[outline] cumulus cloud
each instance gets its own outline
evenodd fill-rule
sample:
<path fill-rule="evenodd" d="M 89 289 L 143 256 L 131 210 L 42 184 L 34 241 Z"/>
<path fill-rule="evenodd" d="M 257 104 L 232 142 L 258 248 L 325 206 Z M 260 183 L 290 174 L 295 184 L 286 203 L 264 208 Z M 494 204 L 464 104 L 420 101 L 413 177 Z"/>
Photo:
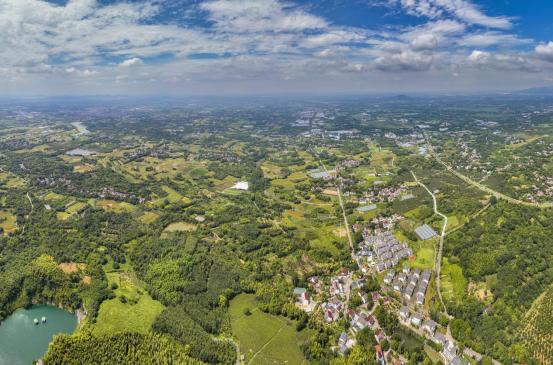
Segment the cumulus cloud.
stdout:
<path fill-rule="evenodd" d="M 119 66 L 124 67 L 130 67 L 137 66 L 143 64 L 143 61 L 139 58 L 135 57 L 122 61 L 123 62 L 119 63 Z"/>
<path fill-rule="evenodd" d="M 488 52 L 477 50 L 473 50 L 471 54 L 468 57 L 468 61 L 472 62 L 473 63 L 485 63 L 489 61 L 492 55 Z"/>
<path fill-rule="evenodd" d="M 516 53 L 507 54 L 486 52 L 487 51 L 474 50 L 467 58 L 468 64 L 474 66 L 485 69 L 490 69 L 502 71 L 521 71 L 534 73 L 540 71 L 540 67 L 536 64 L 532 58 L 527 55 Z"/>
<path fill-rule="evenodd" d="M 409 50 L 405 50 L 398 53 L 392 53 L 378 57 L 374 62 L 374 67 L 379 70 L 384 71 L 428 71 L 432 65 L 435 56 L 432 53 L 416 52 Z"/>
<path fill-rule="evenodd" d="M 541 58 L 547 61 L 553 62 L 553 42 L 549 42 L 547 43 L 543 43 L 538 45 L 535 49 L 535 53 Z"/>
<path fill-rule="evenodd" d="M 437 48 L 438 44 L 438 39 L 435 35 L 431 34 L 421 34 L 423 35 L 418 36 L 412 40 L 411 45 L 413 49 L 417 51 L 426 50 L 431 50 Z"/>

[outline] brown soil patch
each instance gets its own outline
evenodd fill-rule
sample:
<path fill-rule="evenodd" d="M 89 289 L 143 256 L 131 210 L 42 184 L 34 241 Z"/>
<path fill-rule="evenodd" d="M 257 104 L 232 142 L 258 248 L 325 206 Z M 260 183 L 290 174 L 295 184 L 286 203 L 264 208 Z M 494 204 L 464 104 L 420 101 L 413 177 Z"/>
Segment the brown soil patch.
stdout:
<path fill-rule="evenodd" d="M 334 234 L 338 237 L 342 238 L 347 236 L 347 232 L 345 228 L 341 227 L 334 230 L 333 231 Z"/>
<path fill-rule="evenodd" d="M 78 263 L 70 262 L 68 263 L 61 263 L 60 262 L 59 267 L 64 273 L 68 274 L 77 272 L 85 269 L 86 265 L 83 263 Z"/>
<path fill-rule="evenodd" d="M 334 196 L 338 196 L 338 192 L 336 190 L 332 189 L 326 189 L 322 191 L 323 194 L 328 195 Z"/>
<path fill-rule="evenodd" d="M 89 285 L 91 284 L 92 280 L 91 276 L 87 275 L 85 275 L 82 280 L 84 284 Z"/>
<path fill-rule="evenodd" d="M 476 297 L 479 301 L 484 302 L 493 295 L 491 291 L 484 287 L 479 286 L 475 283 L 471 282 L 468 285 L 468 292 L 472 295 Z"/>

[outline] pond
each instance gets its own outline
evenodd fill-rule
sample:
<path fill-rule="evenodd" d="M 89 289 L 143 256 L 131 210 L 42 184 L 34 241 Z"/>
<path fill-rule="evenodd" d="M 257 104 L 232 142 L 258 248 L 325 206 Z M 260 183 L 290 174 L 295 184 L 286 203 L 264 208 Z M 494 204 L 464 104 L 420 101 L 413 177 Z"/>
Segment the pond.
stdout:
<path fill-rule="evenodd" d="M 27 309 L 18 309 L 10 316 L 3 321 L 0 326 L 0 365 L 27 365 L 32 364 L 32 361 L 42 357 L 45 353 L 54 335 L 61 333 L 72 334 L 77 325 L 77 317 L 71 313 L 59 308 L 45 305 L 37 305 Z M 35 324 L 33 319 L 37 319 L 39 323 Z M 42 322 L 44 316 L 46 321 Z"/>

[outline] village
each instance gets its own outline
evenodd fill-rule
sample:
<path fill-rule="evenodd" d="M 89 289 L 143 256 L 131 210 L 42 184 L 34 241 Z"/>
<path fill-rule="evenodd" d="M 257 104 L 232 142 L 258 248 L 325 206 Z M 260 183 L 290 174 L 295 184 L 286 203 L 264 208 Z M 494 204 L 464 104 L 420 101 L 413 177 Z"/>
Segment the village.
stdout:
<path fill-rule="evenodd" d="M 376 359 L 380 364 L 403 364 L 407 362 L 398 354 L 394 354 L 388 345 L 390 337 L 380 325 L 373 313 L 378 306 L 383 306 L 394 314 L 401 325 L 421 337 L 433 342 L 438 348 L 445 364 L 462 364 L 454 339 L 439 324 L 432 320 L 424 307 L 429 285 L 433 275 L 432 271 L 413 268 L 406 264 L 399 269 L 397 267 L 399 262 L 413 254 L 411 249 L 396 239 L 390 230 L 373 234 L 365 230 L 363 242 L 355 256 L 358 261 L 363 263 L 358 270 L 352 271 L 344 267 L 326 282 L 317 276 L 308 278 L 308 288 L 295 288 L 293 293 L 297 300 L 296 305 L 307 313 L 314 314 L 318 311 L 322 312 L 325 322 L 330 325 L 346 318 L 349 324 L 349 329 L 341 334 L 333 350 L 344 354 L 356 344 L 356 334 L 366 328 L 371 328 L 377 343 L 375 347 Z M 386 273 L 379 287 L 372 291 L 365 291 L 367 281 L 374 281 L 373 277 L 379 273 Z M 319 298 L 328 298 L 322 302 Z M 382 347 L 385 340 L 386 347 Z"/>
<path fill-rule="evenodd" d="M 352 250 L 352 258 L 355 263 L 354 269 L 342 267 L 336 274 L 328 278 L 313 276 L 308 278 L 306 287 L 296 287 L 293 291 L 297 307 L 313 316 L 320 317 L 329 326 L 345 324 L 341 333 L 333 347 L 334 352 L 344 355 L 357 344 L 357 334 L 367 329 L 374 335 L 375 343 L 374 347 L 376 360 L 379 364 L 406 364 L 407 360 L 390 347 L 391 335 L 379 323 L 374 311 L 381 307 L 393 315 L 402 327 L 424 341 L 430 343 L 438 350 L 443 363 L 457 365 L 463 363 L 454 340 L 447 330 L 432 319 L 425 304 L 429 296 L 429 287 L 435 273 L 428 269 L 421 270 L 408 264 L 415 254 L 410 246 L 396 237 L 394 230 L 397 224 L 406 218 L 395 213 L 388 216 L 379 214 L 364 224 L 358 222 L 352 225 L 353 232 L 361 232 L 363 238 Z M 406 185 L 392 186 L 383 186 L 368 190 L 357 202 L 362 208 L 372 203 L 372 209 L 376 209 L 375 203 L 413 198 Z M 357 164 L 342 162 L 331 171 L 313 171 L 310 177 L 330 182 L 341 169 Z M 414 231 L 418 238 L 423 241 L 437 237 L 437 233 L 427 223 L 417 227 Z"/>

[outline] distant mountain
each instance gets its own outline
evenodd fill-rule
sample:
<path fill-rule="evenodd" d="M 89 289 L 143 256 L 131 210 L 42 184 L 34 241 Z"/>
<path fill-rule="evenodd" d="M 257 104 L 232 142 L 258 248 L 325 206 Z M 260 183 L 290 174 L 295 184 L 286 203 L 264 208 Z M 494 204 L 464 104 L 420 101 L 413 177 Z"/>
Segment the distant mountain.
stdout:
<path fill-rule="evenodd" d="M 415 98 L 412 97 L 407 95 L 401 94 L 397 95 L 390 96 L 385 98 L 385 100 L 392 101 L 411 101 L 415 99 Z"/>
<path fill-rule="evenodd" d="M 546 87 L 532 88 L 521 90 L 519 90 L 512 93 L 514 94 L 535 95 L 548 96 L 553 96 L 553 86 L 550 86 Z"/>

